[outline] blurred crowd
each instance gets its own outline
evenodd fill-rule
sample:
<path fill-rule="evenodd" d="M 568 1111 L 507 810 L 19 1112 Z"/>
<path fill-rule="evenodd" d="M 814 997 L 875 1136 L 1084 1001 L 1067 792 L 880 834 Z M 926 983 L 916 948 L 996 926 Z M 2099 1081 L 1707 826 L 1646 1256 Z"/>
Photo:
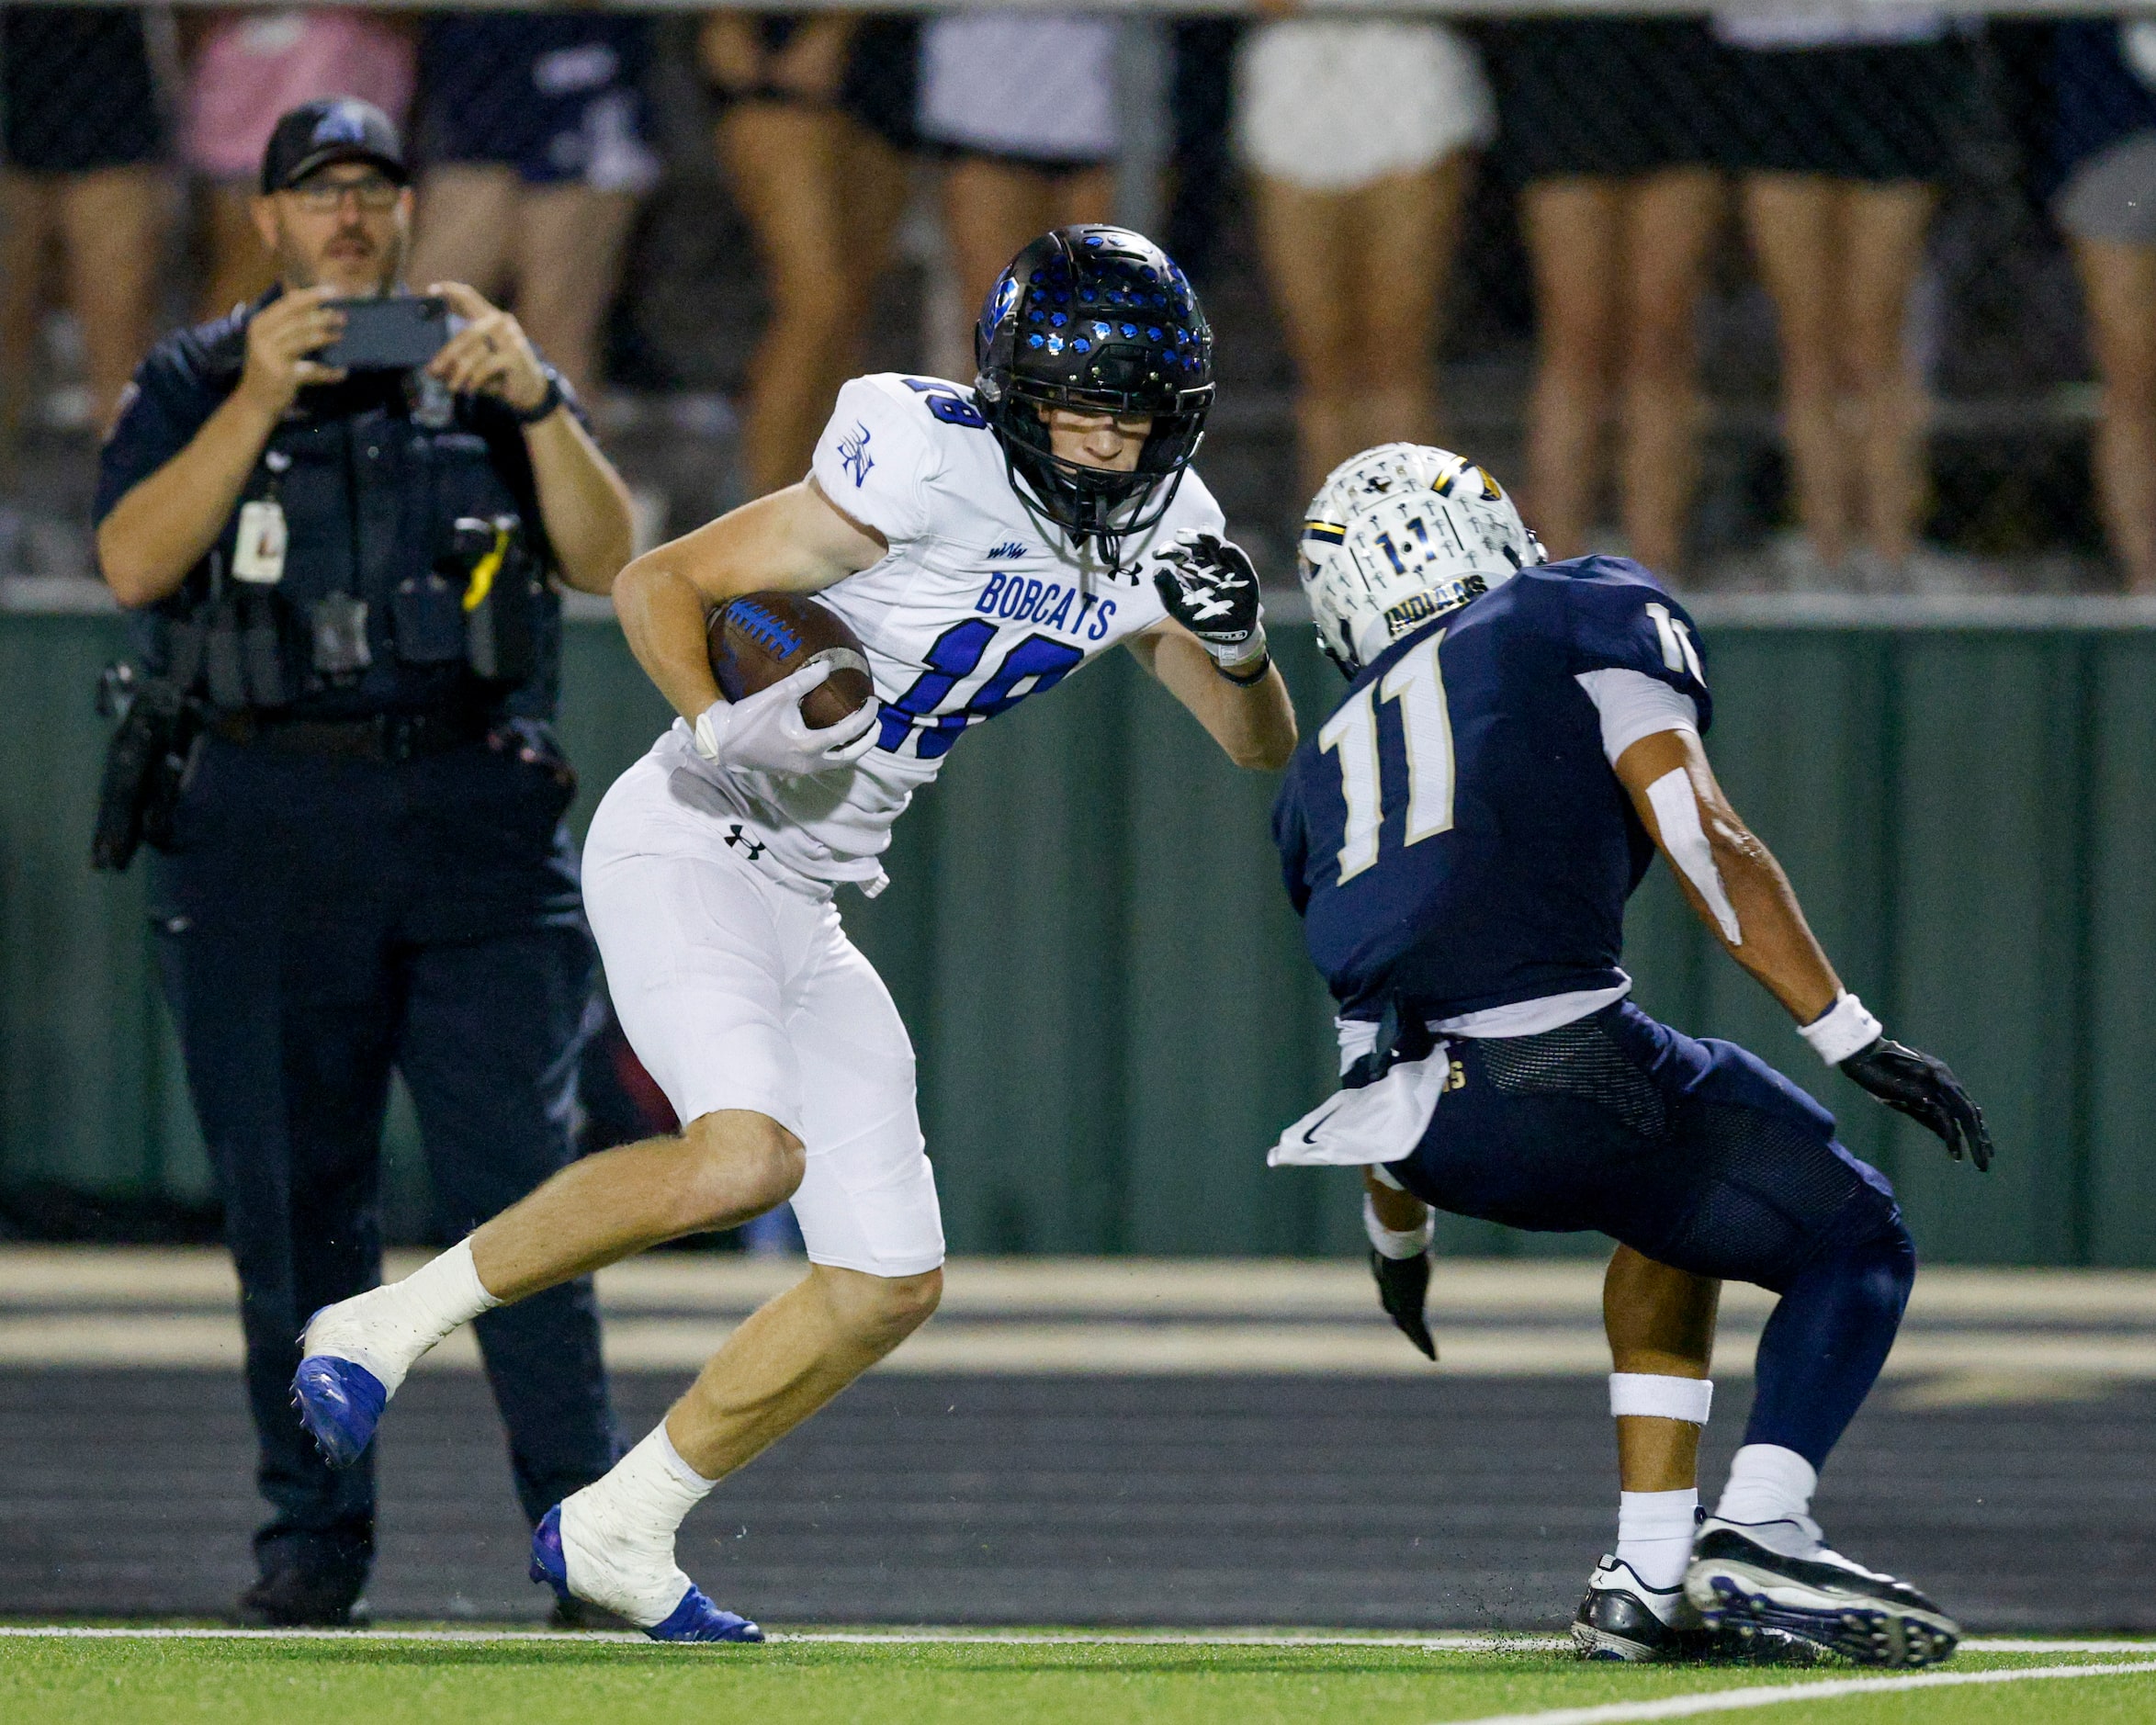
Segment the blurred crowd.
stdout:
<path fill-rule="evenodd" d="M 1733 268 L 1764 290 L 1780 494 L 1764 554 L 1792 585 L 1923 586 L 1940 317 L 1922 301 L 1942 202 L 1961 175 L 2004 176 L 2060 254 L 2083 378 L 2096 385 L 2083 489 L 2119 585 L 2156 592 L 2156 18 L 1998 27 L 1915 9 L 1790 1 L 1698 19 L 1513 16 L 1465 25 L 1271 11 L 1245 24 L 1191 20 L 1170 28 L 1159 201 L 1203 292 L 1235 249 L 1213 243 L 1225 209 L 1242 223 L 1290 373 L 1296 497 L 1353 450 L 1390 437 L 1441 440 L 1470 403 L 1439 400 L 1462 252 L 1477 249 L 1473 213 L 1505 198 L 1527 339 L 1513 480 L 1554 556 L 1608 545 L 1682 577 L 1696 557 L 1702 447 L 1715 412 L 1700 363 L 1701 299 Z M 609 310 L 660 286 L 625 268 L 641 203 L 671 167 L 650 95 L 662 75 L 696 93 L 698 127 L 755 249 L 762 321 L 739 389 L 741 489 L 753 494 L 798 478 L 837 383 L 893 346 L 886 265 L 909 209 L 936 214 L 949 292 L 897 344 L 921 369 L 965 353 L 965 325 L 1005 261 L 1043 228 L 1128 212 L 1134 132 L 1129 22 L 1101 14 L 976 10 L 926 17 L 727 12 L 694 20 L 608 10 L 412 14 L 364 10 L 0 6 L 0 461 L 16 446 L 46 312 L 73 310 L 89 422 L 104 423 L 162 318 L 220 312 L 267 285 L 246 201 L 266 132 L 280 111 L 322 94 L 360 95 L 402 120 L 423 163 L 411 281 L 459 279 L 510 300 L 542 348 L 587 397 L 605 389 Z M 191 308 L 173 304 L 174 231 L 184 182 Z"/>

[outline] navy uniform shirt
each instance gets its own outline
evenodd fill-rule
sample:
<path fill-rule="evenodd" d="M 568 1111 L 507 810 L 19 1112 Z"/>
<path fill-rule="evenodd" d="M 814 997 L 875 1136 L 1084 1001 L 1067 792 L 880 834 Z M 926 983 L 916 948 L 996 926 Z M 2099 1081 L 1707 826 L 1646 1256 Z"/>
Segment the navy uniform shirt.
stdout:
<path fill-rule="evenodd" d="M 283 581 L 276 587 L 296 716 L 335 717 L 435 707 L 468 693 L 458 594 L 430 580 L 458 516 L 517 515 L 543 561 L 551 566 L 524 431 L 503 403 L 484 395 L 452 398 L 446 424 L 430 425 L 413 412 L 417 381 L 393 372 L 358 372 L 341 384 L 304 388 L 243 489 L 243 499 L 266 494 L 273 483 L 265 460 L 271 449 L 290 460 L 276 481 L 290 531 Z M 100 525 L 128 492 L 180 454 L 237 387 L 244 366 L 247 321 L 277 296 L 275 288 L 258 303 L 161 341 L 137 369 L 101 454 L 93 519 Z M 348 592 L 367 602 L 371 665 L 356 681 L 332 687 L 309 685 L 305 602 L 323 592 Z M 514 717 L 552 718 L 559 676 L 559 599 L 548 590 L 536 616 L 538 668 L 521 686 L 488 693 Z M 168 661 L 164 626 L 206 596 L 206 572 L 198 567 L 176 593 L 134 615 L 135 647 L 146 669 L 161 672 Z M 213 547 L 231 564 L 239 504 Z"/>
<path fill-rule="evenodd" d="M 1645 569 L 1621 558 L 1590 557 L 1531 569 L 1394 644 L 1362 671 L 1327 723 L 1297 749 L 1272 815 L 1288 893 L 1304 919 L 1307 948 L 1349 1019 L 1377 1020 L 1388 998 L 1432 1020 L 1619 983 L 1624 904 L 1652 862 L 1653 845 L 1603 752 L 1597 711 L 1577 675 L 1613 667 L 1646 673 L 1693 698 L 1703 732 L 1710 715 L 1690 619 Z"/>

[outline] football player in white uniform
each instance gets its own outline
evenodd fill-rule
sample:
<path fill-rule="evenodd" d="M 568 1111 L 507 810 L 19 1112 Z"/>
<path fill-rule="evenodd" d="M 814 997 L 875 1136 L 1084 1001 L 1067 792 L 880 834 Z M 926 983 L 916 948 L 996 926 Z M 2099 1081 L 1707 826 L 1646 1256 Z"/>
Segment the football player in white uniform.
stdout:
<path fill-rule="evenodd" d="M 976 385 L 887 374 L 846 384 L 805 478 L 637 560 L 615 582 L 615 603 L 637 657 L 682 716 L 603 800 L 584 848 L 584 897 L 624 1029 L 684 1125 L 681 1133 L 581 1160 L 411 1277 L 316 1314 L 294 1389 L 305 1421 L 334 1461 L 356 1458 L 405 1372 L 434 1343 L 475 1315 L 683 1235 L 735 1225 L 791 1197 L 812 1260 L 807 1277 L 744 1322 L 658 1426 L 604 1479 L 547 1514 L 534 1539 L 533 1579 L 618 1613 L 660 1640 L 761 1640 L 755 1624 L 714 1606 L 674 1563 L 675 1528 L 714 1484 L 807 1417 L 925 1321 L 939 1299 L 943 1246 L 937 1197 L 916 1113 L 911 1046 L 886 989 L 844 933 L 833 900 L 840 882 L 880 891 L 890 826 L 965 731 L 1125 644 L 1242 766 L 1279 768 L 1296 742 L 1292 708 L 1266 649 L 1256 576 L 1190 465 L 1213 397 L 1210 331 L 1185 276 L 1157 246 L 1127 230 L 1084 226 L 1047 234 L 1022 251 L 991 293 L 977 332 Z M 732 597 L 763 589 L 817 592 L 865 644 L 877 699 L 838 727 L 809 730 L 798 703 L 829 671 L 810 666 L 732 705 L 720 699 L 707 655 L 706 616 Z"/>

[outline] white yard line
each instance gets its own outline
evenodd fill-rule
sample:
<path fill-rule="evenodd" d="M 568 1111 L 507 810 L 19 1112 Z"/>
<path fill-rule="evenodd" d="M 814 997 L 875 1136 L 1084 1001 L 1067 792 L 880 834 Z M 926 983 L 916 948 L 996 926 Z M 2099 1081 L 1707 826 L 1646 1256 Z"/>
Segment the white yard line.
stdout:
<path fill-rule="evenodd" d="M 773 1632 L 772 1643 L 906 1646 L 941 1644 L 1028 1646 L 1380 1647 L 1456 1652 L 1515 1651 L 1544 1652 L 1571 1647 L 1570 1637 L 1541 1634 L 1470 1634 L 1404 1635 L 1248 1631 L 1107 1631 L 1067 1630 L 1008 1631 L 926 1628 L 920 1629 Z M 649 1639 L 638 1633 L 473 1629 L 280 1629 L 199 1627 L 34 1626 L 0 1626 L 0 1638 L 90 1640 L 302 1640 L 465 1643 L 541 1642 L 568 1647 L 593 1640 L 649 1646 Z"/>
<path fill-rule="evenodd" d="M 1554 1652 L 1571 1647 L 1569 1636 L 1537 1633 L 1440 1632 L 1416 1634 L 1317 1630 L 1216 1629 L 1116 1631 L 1078 1629 L 1003 1630 L 928 1627 L 773 1632 L 773 1642 L 856 1645 L 985 1644 L 1055 1646 L 1385 1647 L 1447 1652 Z M 301 1639 L 456 1642 L 536 1641 L 566 1646 L 592 1639 L 646 1645 L 646 1638 L 631 1632 L 588 1632 L 574 1636 L 553 1630 L 491 1629 L 267 1629 L 207 1627 L 0 1625 L 0 1638 L 113 1640 L 236 1640 Z M 2156 1641 L 2127 1639 L 2031 1640 L 1979 1637 L 1961 1643 L 1965 1651 L 2025 1655 L 2069 1653 L 2118 1654 L 2151 1652 Z M 2136 1664 L 2106 1669 L 2152 1669 Z M 2002 1674 L 1950 1674 L 1958 1677 Z"/>
<path fill-rule="evenodd" d="M 1453 1725 L 1620 1725 L 1624 1722 L 1670 1719 L 1779 1705 L 1913 1689 L 2092 1677 L 2134 1673 L 2156 1673 L 2156 1660 L 2127 1663 L 2060 1665 L 2015 1671 L 1929 1672 L 1894 1677 L 1845 1679 L 1731 1689 L 1637 1702 L 1623 1702 L 1494 1716 L 1478 1716 Z"/>

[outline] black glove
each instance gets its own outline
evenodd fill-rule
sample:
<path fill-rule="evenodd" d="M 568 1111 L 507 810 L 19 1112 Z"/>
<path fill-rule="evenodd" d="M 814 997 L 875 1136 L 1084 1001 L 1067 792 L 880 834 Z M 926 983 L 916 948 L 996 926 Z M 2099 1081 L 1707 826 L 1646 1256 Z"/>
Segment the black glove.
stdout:
<path fill-rule="evenodd" d="M 1404 1259 L 1390 1258 L 1373 1249 L 1370 1253 L 1371 1267 L 1380 1292 L 1381 1303 L 1396 1326 L 1428 1359 L 1437 1360 L 1437 1350 L 1426 1320 L 1424 1307 L 1431 1269 L 1427 1251 Z"/>
<path fill-rule="evenodd" d="M 1250 668 L 1262 664 L 1266 653 L 1259 581 L 1249 558 L 1238 547 L 1213 535 L 1187 530 L 1157 556 L 1154 584 L 1168 614 L 1196 637 L 1224 672 L 1244 682 L 1256 681 Z"/>
<path fill-rule="evenodd" d="M 1989 1171 L 1993 1147 L 1981 1111 L 1948 1067 L 1936 1059 L 1881 1036 L 1839 1063 L 1841 1070 L 1856 1083 L 1891 1108 L 1909 1116 L 1942 1138 L 1954 1160 L 1962 1160 L 1965 1149 L 1979 1171 Z"/>

